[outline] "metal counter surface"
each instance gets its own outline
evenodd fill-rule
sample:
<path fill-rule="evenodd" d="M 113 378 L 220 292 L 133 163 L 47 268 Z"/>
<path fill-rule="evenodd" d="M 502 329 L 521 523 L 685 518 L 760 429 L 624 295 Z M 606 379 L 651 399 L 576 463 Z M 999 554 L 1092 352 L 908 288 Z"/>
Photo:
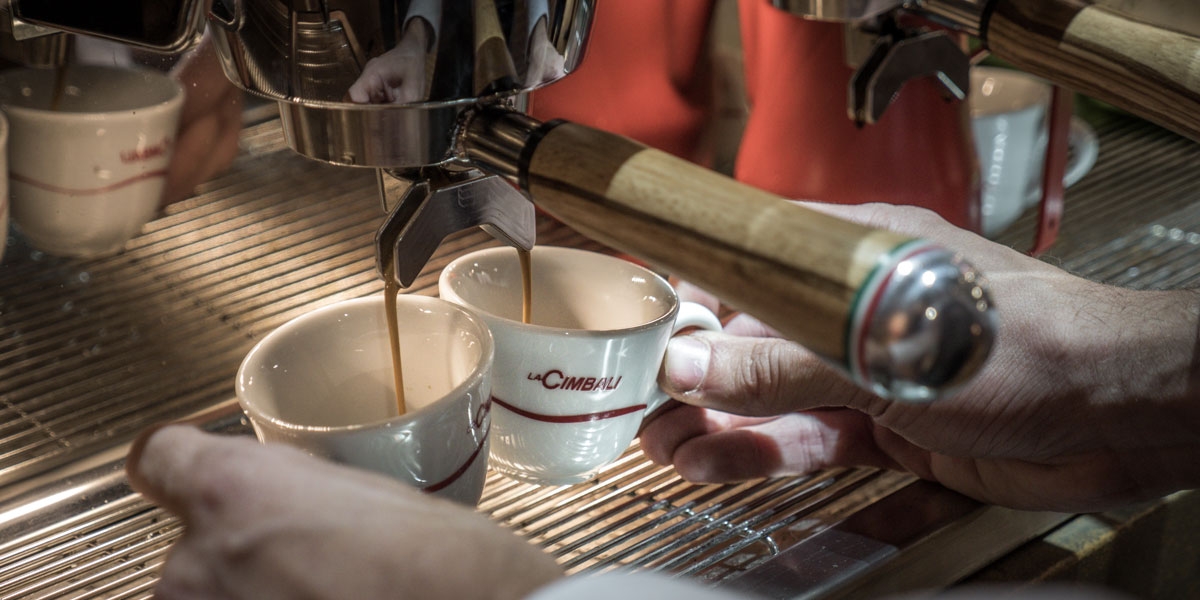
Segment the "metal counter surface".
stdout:
<path fill-rule="evenodd" d="M 246 129 L 240 156 L 230 171 L 204 186 L 196 197 L 170 207 L 118 256 L 94 261 L 59 260 L 32 250 L 13 234 L 0 273 L 0 598 L 147 598 L 180 523 L 131 492 L 121 470 L 125 446 L 144 426 L 200 413 L 209 429 L 237 436 L 250 433 L 232 400 L 234 375 L 242 357 L 260 337 L 293 317 L 333 301 L 381 292 L 370 241 L 382 218 L 372 172 L 318 164 L 287 151 L 275 121 Z M 1065 519 L 1066 515 L 1017 512 L 983 506 L 907 475 L 870 469 L 845 469 L 727 486 L 693 485 L 643 459 L 636 446 L 594 482 L 571 487 L 534 487 L 491 475 L 479 510 L 549 550 L 572 574 L 631 566 L 789 597 L 833 597 L 950 584 Z M 1045 258 L 1090 278 L 1136 287 L 1193 286 L 1200 267 L 1200 153 L 1195 144 L 1138 121 L 1118 119 L 1100 125 L 1101 157 L 1093 173 L 1069 191 L 1061 239 Z M 448 239 L 409 293 L 435 294 L 437 270 L 461 252 L 497 243 L 479 231 Z M 606 249 L 545 218 L 539 223 L 539 244 Z M 1003 235 L 1014 245 L 1030 236 L 1032 217 L 1026 216 Z"/>

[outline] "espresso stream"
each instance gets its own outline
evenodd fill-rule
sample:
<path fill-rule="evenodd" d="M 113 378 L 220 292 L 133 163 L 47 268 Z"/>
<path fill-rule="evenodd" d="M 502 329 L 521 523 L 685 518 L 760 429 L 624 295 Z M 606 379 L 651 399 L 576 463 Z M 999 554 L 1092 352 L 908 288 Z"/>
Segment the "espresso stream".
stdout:
<path fill-rule="evenodd" d="M 385 311 L 388 328 L 397 406 L 399 416 L 405 414 L 406 408 L 400 345 L 399 340 L 399 328 L 397 312 L 397 299 L 399 292 L 399 285 L 389 273 L 385 278 L 384 294 L 385 298 Z M 518 249 L 518 253 L 522 277 L 522 323 L 531 323 L 532 303 L 532 281 L 531 252 L 526 250 Z"/>
<path fill-rule="evenodd" d="M 528 324 L 532 322 L 532 302 L 531 251 L 518 249 L 518 253 L 522 277 L 522 322 Z"/>
<path fill-rule="evenodd" d="M 399 415 L 405 414 L 406 408 L 402 366 L 399 339 L 397 308 L 397 297 L 399 293 L 399 286 L 393 277 L 386 277 L 384 289 L 385 301 L 385 314 L 388 328 L 393 370 L 393 375 L 397 406 Z"/>

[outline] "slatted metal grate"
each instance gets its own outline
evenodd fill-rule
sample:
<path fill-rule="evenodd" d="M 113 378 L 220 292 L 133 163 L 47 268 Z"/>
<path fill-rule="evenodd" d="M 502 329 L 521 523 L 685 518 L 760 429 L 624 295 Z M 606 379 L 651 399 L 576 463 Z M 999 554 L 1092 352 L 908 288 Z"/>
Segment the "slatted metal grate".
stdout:
<path fill-rule="evenodd" d="M 325 303 L 379 292 L 369 241 L 382 217 L 371 173 L 331 167 L 296 157 L 284 148 L 276 122 L 246 130 L 242 153 L 231 172 L 208 184 L 197 198 L 173 206 L 117 257 L 86 263 L 42 256 L 13 238 L 0 271 L 0 487 L 0 598 L 147 598 L 171 541 L 182 532 L 180 523 L 130 492 L 117 460 L 60 474 L 68 466 L 107 449 L 117 449 L 147 424 L 229 404 L 237 364 L 256 340 L 285 321 Z M 670 470 L 649 464 L 635 447 L 592 483 L 569 487 L 534 487 L 490 475 L 480 509 L 503 525 L 545 547 L 571 572 L 599 571 L 624 566 L 664 571 L 715 582 L 752 568 L 913 482 L 910 476 L 867 469 L 832 470 L 808 476 L 721 486 L 687 485 Z M 1136 287 L 1167 287 L 1194 284 L 1200 262 L 1200 154 L 1194 144 L 1138 122 L 1118 120 L 1101 127 L 1101 163 L 1069 195 L 1063 233 L 1047 259 L 1088 277 Z M 411 293 L 434 294 L 437 271 L 459 252 L 496 243 L 480 232 L 447 241 Z M 539 225 L 539 243 L 604 249 L 547 220 Z M 236 434 L 249 432 L 237 411 L 227 410 L 209 428 Z M 1015 243 L 1028 238 L 1033 220 L 1027 216 L 1004 235 Z"/>

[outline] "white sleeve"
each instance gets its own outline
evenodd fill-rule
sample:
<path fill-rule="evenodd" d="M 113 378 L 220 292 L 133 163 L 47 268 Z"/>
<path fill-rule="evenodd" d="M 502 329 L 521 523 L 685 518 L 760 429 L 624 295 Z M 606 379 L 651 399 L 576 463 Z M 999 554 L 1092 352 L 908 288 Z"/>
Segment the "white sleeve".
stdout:
<path fill-rule="evenodd" d="M 525 600 L 638 600 L 642 599 L 665 600 L 747 600 L 751 597 L 732 592 L 714 589 L 693 581 L 649 573 L 627 572 L 615 572 L 603 574 L 567 577 L 534 592 Z"/>
<path fill-rule="evenodd" d="M 440 0 L 414 0 L 410 3 L 408 11 L 401 26 L 401 32 L 405 29 L 410 21 L 414 18 L 418 17 L 422 18 L 431 26 L 433 35 L 431 39 L 436 40 L 439 34 L 442 14 L 441 9 L 442 4 Z"/>

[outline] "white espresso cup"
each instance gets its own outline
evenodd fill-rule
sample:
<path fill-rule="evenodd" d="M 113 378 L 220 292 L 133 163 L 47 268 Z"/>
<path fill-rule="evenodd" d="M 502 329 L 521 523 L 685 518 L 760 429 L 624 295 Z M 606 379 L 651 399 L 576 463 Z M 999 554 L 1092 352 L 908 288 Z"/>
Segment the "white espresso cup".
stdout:
<path fill-rule="evenodd" d="M 509 247 L 481 250 L 457 258 L 442 271 L 439 282 L 440 297 L 463 306 L 482 317 L 495 336 L 496 354 L 492 399 L 494 407 L 491 463 L 492 469 L 523 482 L 553 485 L 578 483 L 593 478 L 602 467 L 617 459 L 635 438 L 644 418 L 669 399 L 656 383 L 669 337 L 690 326 L 719 331 L 721 325 L 715 314 L 700 304 L 680 301 L 670 284 L 657 274 L 625 260 L 593 252 L 567 248 L 538 246 L 531 251 L 532 324 L 522 323 L 522 275 L 517 251 Z"/>
<path fill-rule="evenodd" d="M 981 214 L 983 234 L 993 237 L 1014 221 L 1026 210 L 1039 202 L 1042 194 L 1041 184 L 1048 142 L 1047 112 L 1052 93 L 1051 84 L 1027 74 L 1009 69 L 990 67 L 974 67 L 971 72 L 970 106 L 974 135 L 981 168 L 982 186 Z M 1081 119 L 1072 116 L 1069 133 L 1069 154 L 1064 176 L 1064 186 L 1072 186 L 1091 170 L 1098 157 L 1099 146 L 1095 131 Z"/>
<path fill-rule="evenodd" d="M 396 300 L 407 412 L 399 416 L 384 300 L 381 295 L 338 302 L 300 316 L 266 335 L 246 356 L 237 374 L 236 394 L 257 435 L 263 443 L 286 443 L 333 461 L 389 475 L 432 494 L 474 506 L 482 495 L 489 449 L 491 372 L 494 348 L 491 333 L 479 318 L 451 303 L 434 298 L 404 294 Z"/>
<path fill-rule="evenodd" d="M 89 258 L 115 254 L 157 213 L 175 143 L 184 90 L 179 83 L 165 74 L 140 68 L 74 64 L 65 68 L 61 89 L 57 83 L 58 69 L 17 69 L 0 72 L 0 105 L 10 121 L 9 172 L 13 221 L 32 247 L 53 255 Z M 56 88 L 61 90 L 55 107 Z"/>

